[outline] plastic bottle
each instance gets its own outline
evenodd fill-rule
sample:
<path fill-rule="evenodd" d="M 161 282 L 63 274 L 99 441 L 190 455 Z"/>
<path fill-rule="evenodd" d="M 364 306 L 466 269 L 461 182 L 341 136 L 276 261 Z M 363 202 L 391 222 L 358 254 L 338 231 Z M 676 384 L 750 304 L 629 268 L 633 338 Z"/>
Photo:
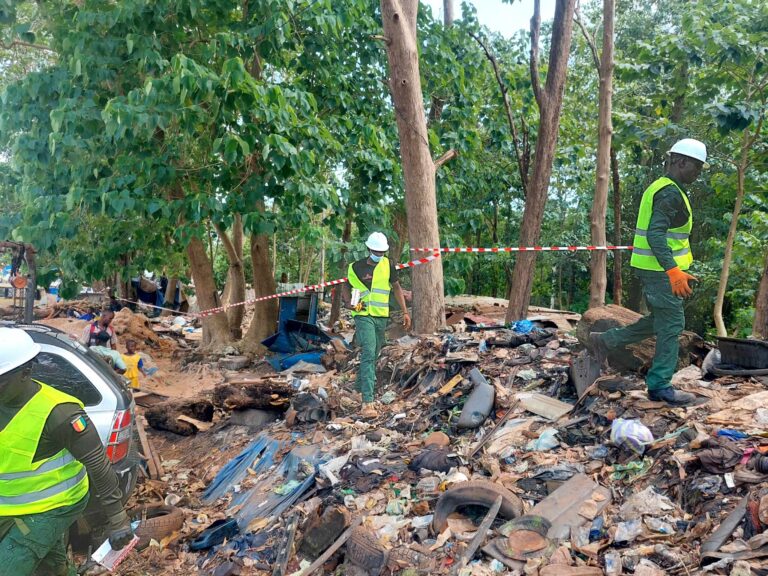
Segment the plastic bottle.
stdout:
<path fill-rule="evenodd" d="M 621 555 L 616 551 L 611 550 L 606 553 L 604 557 L 605 568 L 605 572 L 606 576 L 617 576 L 622 574 L 622 564 Z"/>
<path fill-rule="evenodd" d="M 602 516 L 597 516 L 593 521 L 589 533 L 589 541 L 592 542 L 598 541 L 602 539 L 603 535 L 604 520 Z"/>

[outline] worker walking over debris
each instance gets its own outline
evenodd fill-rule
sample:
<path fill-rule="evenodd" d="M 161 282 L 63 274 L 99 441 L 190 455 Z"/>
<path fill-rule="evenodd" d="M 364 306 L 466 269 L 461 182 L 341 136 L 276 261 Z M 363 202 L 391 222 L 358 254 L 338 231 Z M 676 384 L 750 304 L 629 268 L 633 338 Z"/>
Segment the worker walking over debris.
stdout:
<path fill-rule="evenodd" d="M 690 200 L 682 187 L 694 183 L 704 168 L 708 168 L 706 147 L 702 142 L 692 139 L 682 139 L 673 145 L 668 154 L 666 175 L 656 180 L 645 190 L 641 201 L 633 244 L 631 266 L 641 281 L 650 314 L 628 326 L 590 335 L 591 342 L 602 362 L 609 350 L 623 347 L 656 335 L 656 347 L 652 366 L 646 377 L 649 399 L 684 406 L 696 403 L 696 396 L 673 388 L 670 382 L 678 363 L 679 337 L 685 326 L 683 299 L 693 293 L 689 283 L 698 280 L 687 272 L 693 261 L 689 238 L 693 222 Z"/>
<path fill-rule="evenodd" d="M 348 272 L 348 285 L 343 285 L 342 296 L 346 306 L 352 311 L 356 326 L 355 339 L 361 348 L 360 365 L 357 377 L 357 388 L 362 394 L 363 409 L 360 415 L 364 418 L 372 418 L 379 415 L 373 404 L 376 380 L 376 362 L 386 338 L 385 334 L 389 317 L 390 292 L 393 291 L 398 304 L 403 312 L 403 325 L 407 331 L 411 326 L 411 319 L 406 306 L 403 292 L 397 277 L 397 268 L 385 255 L 389 248 L 386 236 L 380 232 L 373 232 L 365 243 L 370 255 L 349 265 Z"/>
<path fill-rule="evenodd" d="M 74 567 L 68 565 L 66 546 L 68 529 L 81 515 L 89 502 L 89 486 L 105 512 L 110 543 L 114 549 L 121 549 L 132 540 L 133 536 L 129 520 L 123 509 L 118 479 L 106 455 L 98 434 L 78 399 L 31 378 L 32 364 L 40 349 L 24 330 L 0 327 L 0 469 L 0 572 L 17 576 L 41 575 L 52 576 L 75 575 Z"/>

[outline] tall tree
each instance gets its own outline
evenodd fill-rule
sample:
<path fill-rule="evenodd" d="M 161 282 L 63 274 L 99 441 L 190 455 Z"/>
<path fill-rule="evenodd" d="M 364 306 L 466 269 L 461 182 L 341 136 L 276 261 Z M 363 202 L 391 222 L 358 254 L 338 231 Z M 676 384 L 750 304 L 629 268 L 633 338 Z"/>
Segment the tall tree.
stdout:
<path fill-rule="evenodd" d="M 759 339 L 768 340 L 768 248 L 765 251 L 765 262 L 755 302 L 755 312 L 752 333 L 754 337 Z"/>
<path fill-rule="evenodd" d="M 614 0 L 603 0 L 603 32 L 602 53 L 598 58 L 598 52 L 594 38 L 588 33 L 577 12 L 577 21 L 592 52 L 599 79 L 598 132 L 598 137 L 595 190 L 590 217 L 591 244 L 595 246 L 605 246 L 607 241 L 606 230 L 606 218 L 609 183 L 611 172 L 612 113 L 614 32 Z M 599 250 L 590 253 L 590 308 L 604 305 L 607 285 L 607 252 Z"/>
<path fill-rule="evenodd" d="M 435 181 L 435 165 L 430 152 L 419 69 L 417 33 L 418 0 L 381 0 L 382 18 L 390 72 L 390 88 L 395 109 L 399 136 L 405 186 L 405 196 L 410 245 L 414 247 L 436 247 L 440 245 L 438 226 Z M 440 260 L 430 264 L 414 268 L 412 273 L 414 330 L 418 333 L 430 333 L 436 331 L 444 322 L 444 294 L 442 268 Z"/>
<path fill-rule="evenodd" d="M 573 21 L 576 0 L 557 0 L 554 17 L 546 83 L 542 88 L 539 73 L 539 41 L 541 24 L 540 0 L 534 0 L 534 15 L 531 21 L 531 40 L 530 59 L 531 81 L 535 98 L 539 108 L 539 122 L 534 165 L 529 184 L 520 232 L 520 244 L 524 246 L 535 245 L 539 239 L 557 142 L 563 96 L 572 37 Z M 537 252 L 522 252 L 516 257 L 509 294 L 509 303 L 506 318 L 507 322 L 526 317 L 533 283 Z"/>

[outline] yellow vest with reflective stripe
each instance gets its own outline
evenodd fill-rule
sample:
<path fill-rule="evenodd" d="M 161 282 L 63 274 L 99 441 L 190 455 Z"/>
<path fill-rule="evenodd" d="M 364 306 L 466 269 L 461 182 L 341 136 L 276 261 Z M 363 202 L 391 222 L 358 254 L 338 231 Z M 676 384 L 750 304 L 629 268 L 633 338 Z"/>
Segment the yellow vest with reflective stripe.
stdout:
<path fill-rule="evenodd" d="M 388 258 L 382 257 L 374 269 L 370 291 L 365 285 L 357 276 L 354 271 L 351 263 L 348 268 L 348 280 L 352 288 L 359 290 L 361 294 L 360 300 L 363 304 L 363 309 L 359 312 L 352 312 L 352 316 L 389 317 L 389 298 L 391 289 L 390 280 L 390 266 Z"/>
<path fill-rule="evenodd" d="M 59 404 L 74 403 L 82 408 L 83 404 L 77 399 L 38 381 L 41 388 L 19 411 L 0 433 L 0 517 L 15 517 L 43 512 L 77 503 L 87 494 L 89 485 L 85 467 L 65 449 L 49 458 L 33 462 L 44 426 L 52 410 Z"/>
<path fill-rule="evenodd" d="M 652 214 L 654 197 L 657 192 L 668 185 L 672 185 L 679 190 L 688 211 L 688 220 L 683 226 L 668 229 L 666 237 L 667 244 L 670 248 L 674 259 L 678 267 L 682 270 L 687 270 L 693 261 L 689 238 L 693 223 L 691 206 L 687 196 L 671 178 L 663 177 L 653 182 L 644 192 L 641 201 L 633 243 L 633 251 L 630 263 L 632 267 L 644 270 L 659 271 L 665 271 L 652 252 L 647 236 Z"/>

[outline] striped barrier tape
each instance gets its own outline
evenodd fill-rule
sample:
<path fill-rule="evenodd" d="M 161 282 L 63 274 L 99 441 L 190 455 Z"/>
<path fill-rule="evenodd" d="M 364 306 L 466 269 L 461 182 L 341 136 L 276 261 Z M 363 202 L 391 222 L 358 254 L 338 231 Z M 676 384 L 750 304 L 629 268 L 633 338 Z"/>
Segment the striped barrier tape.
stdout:
<path fill-rule="evenodd" d="M 327 286 L 333 286 L 347 282 L 347 278 L 342 278 L 307 286 L 301 288 L 244 301 L 199 312 L 193 316 L 200 317 L 207 317 L 224 312 L 230 308 L 236 307 L 276 298 L 305 292 L 314 291 Z M 404 263 L 395 265 L 398 271 L 405 268 L 410 268 L 430 262 L 440 257 L 439 251 L 433 251 L 433 254 Z"/>
<path fill-rule="evenodd" d="M 515 252 L 538 251 L 602 251 L 625 250 L 632 250 L 634 246 L 612 246 L 544 246 L 522 247 L 492 247 L 488 248 L 476 247 L 452 247 L 430 248 L 410 248 L 414 252 L 433 252 L 456 253 L 504 253 Z"/>

